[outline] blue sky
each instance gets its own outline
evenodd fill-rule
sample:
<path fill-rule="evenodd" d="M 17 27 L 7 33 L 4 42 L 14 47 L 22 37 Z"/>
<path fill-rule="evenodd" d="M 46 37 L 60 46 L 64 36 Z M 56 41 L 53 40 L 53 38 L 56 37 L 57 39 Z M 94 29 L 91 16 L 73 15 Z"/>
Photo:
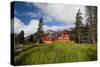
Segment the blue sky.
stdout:
<path fill-rule="evenodd" d="M 60 21 L 58 21 L 54 19 L 53 18 L 54 17 L 51 17 L 44 13 L 43 12 L 40 8 L 36 7 L 33 3 L 19 2 L 15 2 L 15 17 L 21 18 L 19 19 L 22 20 L 23 23 L 27 25 L 29 22 L 30 21 L 33 19 L 37 19 L 38 21 L 42 16 L 45 22 L 46 19 L 46 21 L 45 24 L 50 26 L 54 25 L 58 26 L 61 25 L 59 26 L 66 25 Z M 47 16 L 48 18 L 52 18 L 52 21 L 51 20 L 47 20 L 48 19 L 44 17 Z M 36 15 L 29 15 L 33 13 Z"/>
<path fill-rule="evenodd" d="M 81 8 L 82 10 L 83 8 L 83 6 L 79 6 L 75 5 L 77 6 L 72 5 L 58 4 L 41 3 L 37 3 L 25 2 L 21 2 L 15 1 L 14 12 L 14 18 L 12 20 L 14 19 L 15 25 L 16 23 L 15 28 L 16 28 L 15 31 L 16 32 L 18 33 L 19 32 L 23 29 L 25 32 L 26 33 L 29 31 L 30 31 L 31 32 L 37 28 L 34 28 L 33 27 L 35 27 L 36 22 L 38 23 L 40 18 L 42 17 L 44 21 L 44 30 L 49 30 L 47 29 L 54 30 L 60 30 L 58 29 L 62 30 L 71 28 L 75 26 L 74 24 L 75 22 L 75 16 L 77 12 L 77 10 Z M 33 28 L 33 30 L 29 25 L 31 24 L 35 25 L 32 27 Z M 28 33 L 28 34 L 25 35 L 28 35 L 33 33 Z M 30 29 L 27 29 L 28 27 Z M 34 31 L 34 33 L 35 32 L 37 31 Z M 32 22 L 33 21 L 35 22 Z M 18 30 L 20 31 L 17 31 Z M 27 30 L 28 30 L 28 31 L 26 31 Z"/>
<path fill-rule="evenodd" d="M 28 24 L 28 22 L 32 19 L 39 19 L 38 12 L 42 10 L 34 6 L 30 3 L 30 4 L 25 3 L 27 2 L 15 2 L 15 8 L 14 6 L 15 10 L 15 16 L 19 18 L 24 22 L 22 23 Z M 30 13 L 34 13 L 38 16 L 32 16 L 31 18 L 31 15 L 26 14 L 30 12 Z M 41 13 L 42 15 L 42 12 Z"/>

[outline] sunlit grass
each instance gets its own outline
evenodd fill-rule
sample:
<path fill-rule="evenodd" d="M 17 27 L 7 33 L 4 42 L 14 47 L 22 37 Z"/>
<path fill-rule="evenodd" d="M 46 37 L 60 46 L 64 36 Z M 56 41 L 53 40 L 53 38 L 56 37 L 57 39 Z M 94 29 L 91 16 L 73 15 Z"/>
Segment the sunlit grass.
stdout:
<path fill-rule="evenodd" d="M 96 48 L 97 49 L 95 44 L 84 44 L 70 43 L 72 42 L 67 43 L 55 42 L 51 44 L 39 44 L 34 46 L 34 45 L 29 49 L 20 53 L 20 54 L 15 57 L 15 64 L 18 65 L 33 64 L 42 64 L 57 63 L 72 62 L 88 61 L 95 61 L 97 58 L 97 52 Z"/>

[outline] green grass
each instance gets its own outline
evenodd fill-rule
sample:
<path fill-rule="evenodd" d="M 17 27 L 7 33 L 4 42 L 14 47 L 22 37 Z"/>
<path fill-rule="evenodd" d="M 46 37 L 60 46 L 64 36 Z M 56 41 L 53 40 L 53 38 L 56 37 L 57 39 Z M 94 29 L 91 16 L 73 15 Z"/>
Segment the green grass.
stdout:
<path fill-rule="evenodd" d="M 15 56 L 15 65 L 19 65 L 34 64 L 42 64 L 57 63 L 72 62 L 88 61 L 93 61 L 97 60 L 97 52 L 96 48 L 97 49 L 95 44 L 84 44 L 70 43 L 66 43 L 54 42 L 56 43 L 48 44 L 40 44 L 32 46 L 31 48 L 27 50 L 20 53 L 19 55 Z"/>

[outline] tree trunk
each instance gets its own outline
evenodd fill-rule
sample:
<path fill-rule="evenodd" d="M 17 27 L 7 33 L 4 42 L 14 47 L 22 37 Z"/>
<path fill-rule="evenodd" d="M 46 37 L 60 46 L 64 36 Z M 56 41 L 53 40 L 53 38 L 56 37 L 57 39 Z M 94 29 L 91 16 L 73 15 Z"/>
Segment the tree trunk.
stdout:
<path fill-rule="evenodd" d="M 96 36 L 92 34 L 92 43 L 95 44 L 96 42 L 95 37 Z"/>
<path fill-rule="evenodd" d="M 78 36 L 78 43 L 80 43 L 80 36 Z"/>

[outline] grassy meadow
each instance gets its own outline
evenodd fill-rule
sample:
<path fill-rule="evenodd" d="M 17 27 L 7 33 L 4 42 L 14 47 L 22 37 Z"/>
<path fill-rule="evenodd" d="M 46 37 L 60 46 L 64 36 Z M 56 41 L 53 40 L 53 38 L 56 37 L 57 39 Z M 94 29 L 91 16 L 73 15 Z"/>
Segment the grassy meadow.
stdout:
<path fill-rule="evenodd" d="M 91 61 L 93 61 L 97 60 L 97 48 L 96 44 L 79 44 L 70 42 L 68 43 L 54 42 L 55 43 L 47 44 L 38 44 L 36 45 L 28 44 L 24 47 L 22 52 L 21 52 L 17 55 L 15 57 L 15 65 L 25 65 L 29 64 L 27 65 L 32 64 L 43 64 L 56 63 L 75 62 Z"/>

